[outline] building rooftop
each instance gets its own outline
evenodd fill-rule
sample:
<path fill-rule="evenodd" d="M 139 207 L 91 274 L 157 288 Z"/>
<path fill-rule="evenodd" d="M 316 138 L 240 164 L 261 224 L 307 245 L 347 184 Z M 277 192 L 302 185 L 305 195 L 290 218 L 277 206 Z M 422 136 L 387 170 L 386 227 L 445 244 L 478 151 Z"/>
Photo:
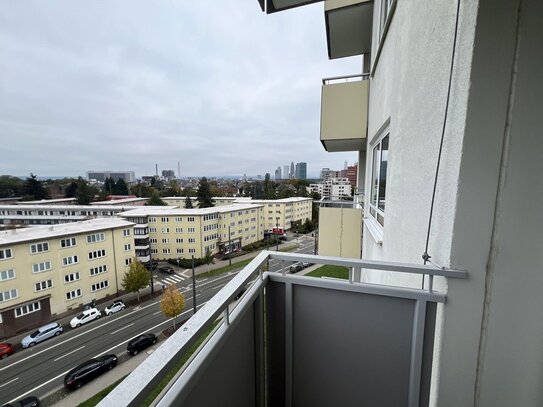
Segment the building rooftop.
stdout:
<path fill-rule="evenodd" d="M 124 198 L 122 199 L 115 199 L 108 201 L 100 201 L 91 203 L 92 206 L 99 205 L 112 206 L 116 206 L 121 205 L 124 203 L 130 203 L 137 202 L 148 201 L 149 198 Z"/>
<path fill-rule="evenodd" d="M 76 198 L 60 198 L 58 199 L 46 199 L 31 201 L 22 201 L 16 202 L 16 205 L 31 205 L 35 204 L 48 205 L 59 203 L 61 203 L 76 202 Z"/>
<path fill-rule="evenodd" d="M 187 216 L 194 215 L 204 215 L 212 213 L 225 213 L 243 210 L 253 209 L 257 207 L 262 207 L 262 205 L 248 204 L 236 204 L 232 205 L 217 206 L 208 208 L 195 208 L 191 209 L 179 208 L 175 208 L 170 206 L 156 207 L 140 207 L 120 213 L 120 216 L 128 217 L 131 216 L 150 216 L 173 215 L 183 215 Z"/>
<path fill-rule="evenodd" d="M 90 220 L 56 225 L 38 226 L 30 228 L 20 229 L 15 229 L 8 231 L 0 232 L 0 246 L 28 241 L 47 239 L 51 238 L 97 231 L 132 226 L 133 223 L 117 218 L 99 218 Z"/>

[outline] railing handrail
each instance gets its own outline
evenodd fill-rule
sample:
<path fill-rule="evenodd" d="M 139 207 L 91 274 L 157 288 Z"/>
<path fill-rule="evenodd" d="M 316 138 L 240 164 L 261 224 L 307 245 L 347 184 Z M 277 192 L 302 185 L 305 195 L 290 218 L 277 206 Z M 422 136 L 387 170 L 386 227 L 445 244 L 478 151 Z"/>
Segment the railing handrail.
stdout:
<path fill-rule="evenodd" d="M 340 76 L 323 78 L 322 80 L 322 84 L 325 85 L 329 82 L 331 81 L 344 80 L 348 83 L 348 79 L 359 78 L 361 78 L 361 80 L 368 80 L 371 74 L 367 73 L 361 73 L 359 74 L 346 75 Z"/>

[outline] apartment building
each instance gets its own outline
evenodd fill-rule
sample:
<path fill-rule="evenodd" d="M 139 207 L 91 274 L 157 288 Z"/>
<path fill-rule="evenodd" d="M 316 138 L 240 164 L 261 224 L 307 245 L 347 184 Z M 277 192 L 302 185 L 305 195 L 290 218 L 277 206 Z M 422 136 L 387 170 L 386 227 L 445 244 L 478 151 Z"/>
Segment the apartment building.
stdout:
<path fill-rule="evenodd" d="M 135 242 L 136 254 L 142 263 L 154 259 L 165 260 L 172 258 L 189 258 L 193 255 L 197 258 L 205 257 L 206 250 L 213 254 L 235 251 L 246 245 L 264 239 L 264 205 L 250 204 L 237 204 L 198 209 L 186 209 L 165 207 L 155 208 L 144 207 L 121 213 L 120 216 L 135 224 L 136 241 Z"/>
<path fill-rule="evenodd" d="M 347 178 L 330 178 L 322 183 L 310 184 L 309 187 L 311 191 L 320 194 L 322 199 L 329 200 L 335 200 L 342 199 L 346 197 L 351 199 L 352 193 L 352 188 L 350 180 Z"/>
<path fill-rule="evenodd" d="M 107 178 L 111 178 L 115 181 L 122 179 L 127 183 L 135 182 L 135 171 L 96 171 L 90 170 L 92 171 L 87 171 L 86 176 L 87 180 L 94 180 L 104 182 Z"/>
<path fill-rule="evenodd" d="M 185 207 L 186 197 L 163 197 L 162 200 L 170 206 L 173 206 L 183 208 Z M 239 200 L 239 198 L 233 197 L 214 197 L 213 199 L 216 207 L 217 206 L 230 205 Z M 192 197 L 190 198 L 194 208 L 197 208 L 198 204 L 198 201 L 196 197 Z"/>
<path fill-rule="evenodd" d="M 0 337 L 9 336 L 44 323 L 56 315 L 78 308 L 89 302 L 117 295 L 121 287 L 122 279 L 135 255 L 133 223 L 120 219 L 95 219 L 86 221 L 52 226 L 44 226 L 0 232 Z"/>

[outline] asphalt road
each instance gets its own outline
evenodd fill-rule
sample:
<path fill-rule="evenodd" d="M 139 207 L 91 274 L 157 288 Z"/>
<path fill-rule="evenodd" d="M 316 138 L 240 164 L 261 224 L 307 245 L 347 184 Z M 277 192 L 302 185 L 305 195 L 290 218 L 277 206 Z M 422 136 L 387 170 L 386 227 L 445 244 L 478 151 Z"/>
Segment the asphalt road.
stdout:
<path fill-rule="evenodd" d="M 146 332 L 158 333 L 172 324 L 171 319 L 166 318 L 160 311 L 158 299 L 142 301 L 140 305 L 128 307 L 124 310 L 110 316 L 103 316 L 99 319 L 74 329 L 64 325 L 64 331 L 61 335 L 45 341 L 31 348 L 24 349 L 5 359 L 0 362 L 0 405 L 31 395 L 39 397 L 62 385 L 65 374 L 74 367 L 91 358 L 106 354 L 120 354 L 126 350 L 126 343 L 134 337 Z M 197 280 L 196 306 L 201 307 L 223 287 L 237 272 L 231 272 L 216 277 Z M 178 279 L 177 287 L 186 295 L 185 311 L 177 318 L 178 322 L 188 319 L 193 314 L 192 279 Z M 313 254 L 312 239 L 307 238 L 295 252 Z M 280 261 L 271 260 L 270 271 L 279 271 L 281 267 Z"/>

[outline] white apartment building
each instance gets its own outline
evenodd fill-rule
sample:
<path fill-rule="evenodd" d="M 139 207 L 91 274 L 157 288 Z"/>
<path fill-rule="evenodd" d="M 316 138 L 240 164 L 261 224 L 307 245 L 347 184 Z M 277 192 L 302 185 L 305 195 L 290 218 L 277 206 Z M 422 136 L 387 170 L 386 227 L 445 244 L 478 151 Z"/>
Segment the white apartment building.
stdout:
<path fill-rule="evenodd" d="M 348 197 L 349 199 L 352 195 L 352 187 L 350 182 L 348 178 L 330 178 L 322 183 L 310 184 L 309 187 L 311 191 L 320 194 L 321 199 L 330 200 L 337 200 Z"/>

